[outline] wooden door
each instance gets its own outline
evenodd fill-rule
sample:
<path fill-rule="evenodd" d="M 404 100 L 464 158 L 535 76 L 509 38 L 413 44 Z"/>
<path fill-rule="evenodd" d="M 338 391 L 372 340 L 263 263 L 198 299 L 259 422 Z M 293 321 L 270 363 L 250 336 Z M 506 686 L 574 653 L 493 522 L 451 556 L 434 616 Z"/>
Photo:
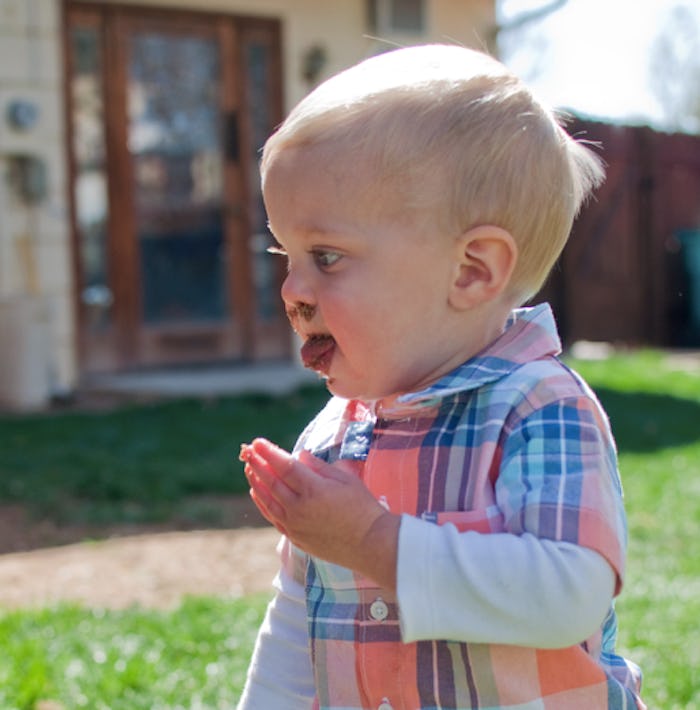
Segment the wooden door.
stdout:
<path fill-rule="evenodd" d="M 262 259 L 269 239 L 261 201 L 257 171 L 257 151 L 281 115 L 278 23 L 211 14 L 153 11 L 76 3 L 67 5 L 67 97 L 81 352 L 84 371 L 109 370 L 139 366 L 288 356 L 288 331 L 277 294 L 282 276 L 274 261 Z"/>

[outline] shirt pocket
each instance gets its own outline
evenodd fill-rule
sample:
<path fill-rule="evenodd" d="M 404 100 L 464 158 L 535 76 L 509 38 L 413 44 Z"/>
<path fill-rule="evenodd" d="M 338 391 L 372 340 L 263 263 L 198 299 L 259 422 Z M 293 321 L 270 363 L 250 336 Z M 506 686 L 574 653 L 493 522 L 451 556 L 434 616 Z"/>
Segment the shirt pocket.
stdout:
<path fill-rule="evenodd" d="M 480 509 L 465 511 L 424 512 L 421 516 L 422 519 L 440 525 L 453 524 L 460 533 L 470 531 L 486 534 L 505 532 L 504 517 L 500 509 L 496 504 Z"/>

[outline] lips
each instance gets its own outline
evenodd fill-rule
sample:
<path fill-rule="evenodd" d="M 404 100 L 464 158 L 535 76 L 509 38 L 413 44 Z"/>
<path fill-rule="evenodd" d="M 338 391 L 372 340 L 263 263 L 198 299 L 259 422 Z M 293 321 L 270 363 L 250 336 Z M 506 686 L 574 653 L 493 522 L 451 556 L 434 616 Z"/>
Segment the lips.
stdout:
<path fill-rule="evenodd" d="M 316 334 L 309 337 L 304 343 L 301 349 L 301 356 L 304 366 L 322 374 L 327 375 L 329 371 L 336 344 L 334 338 L 329 335 Z"/>

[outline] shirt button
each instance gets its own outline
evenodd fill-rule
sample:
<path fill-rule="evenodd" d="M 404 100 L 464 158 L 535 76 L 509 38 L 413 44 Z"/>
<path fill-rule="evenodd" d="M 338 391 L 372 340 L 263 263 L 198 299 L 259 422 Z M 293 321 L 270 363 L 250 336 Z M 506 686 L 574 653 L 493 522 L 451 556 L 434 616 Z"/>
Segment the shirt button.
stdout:
<path fill-rule="evenodd" d="M 384 621 L 388 616 L 388 606 L 381 597 L 376 598 L 370 606 L 370 616 L 377 621 Z M 385 707 L 380 706 L 381 710 L 387 710 L 390 706 Z"/>
<path fill-rule="evenodd" d="M 393 707 L 388 700 L 388 699 L 384 698 L 382 703 L 379 705 L 377 710 L 393 710 Z"/>

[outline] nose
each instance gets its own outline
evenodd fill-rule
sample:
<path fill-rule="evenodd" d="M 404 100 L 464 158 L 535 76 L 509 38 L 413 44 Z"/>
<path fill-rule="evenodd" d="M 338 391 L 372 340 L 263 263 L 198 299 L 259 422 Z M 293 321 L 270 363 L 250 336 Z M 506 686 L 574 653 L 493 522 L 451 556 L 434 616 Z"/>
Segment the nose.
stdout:
<path fill-rule="evenodd" d="M 287 310 L 297 308 L 302 304 L 311 309 L 315 308 L 316 301 L 312 286 L 306 278 L 296 269 L 292 268 L 287 274 L 281 288 L 281 296 Z"/>

